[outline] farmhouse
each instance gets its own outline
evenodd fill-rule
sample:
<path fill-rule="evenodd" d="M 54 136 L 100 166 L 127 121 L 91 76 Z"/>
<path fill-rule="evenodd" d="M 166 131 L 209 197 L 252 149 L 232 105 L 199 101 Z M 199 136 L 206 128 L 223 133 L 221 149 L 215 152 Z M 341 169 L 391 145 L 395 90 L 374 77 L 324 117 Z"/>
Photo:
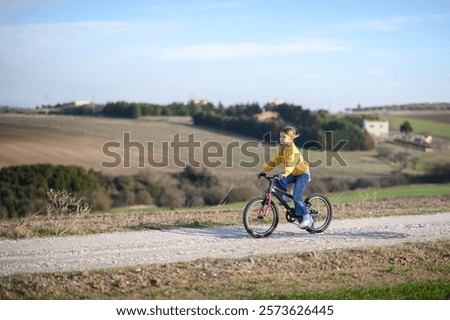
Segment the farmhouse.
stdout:
<path fill-rule="evenodd" d="M 278 118 L 279 116 L 278 112 L 267 111 L 259 114 L 256 114 L 255 117 L 260 121 L 267 121 L 269 120 Z"/>
<path fill-rule="evenodd" d="M 370 120 L 364 119 L 363 122 L 362 126 L 365 131 L 366 131 L 371 135 L 375 137 L 387 138 L 389 133 L 389 122 L 386 120 Z"/>
<path fill-rule="evenodd" d="M 79 106 L 90 105 L 91 102 L 86 100 L 78 100 L 73 102 L 74 106 Z"/>
<path fill-rule="evenodd" d="M 195 104 L 193 105 L 198 105 L 203 106 L 207 105 L 211 102 L 206 99 L 191 99 L 190 102 L 191 103 Z"/>
<path fill-rule="evenodd" d="M 393 141 L 396 144 L 420 150 L 425 152 L 429 152 L 434 150 L 433 149 L 432 143 L 433 139 L 431 135 L 424 136 L 422 135 L 414 135 L 406 134 L 408 135 L 403 135 L 395 137 Z"/>
<path fill-rule="evenodd" d="M 277 106 L 280 105 L 285 104 L 285 101 L 281 99 L 277 98 L 273 100 L 274 101 L 269 102 L 269 104 Z"/>

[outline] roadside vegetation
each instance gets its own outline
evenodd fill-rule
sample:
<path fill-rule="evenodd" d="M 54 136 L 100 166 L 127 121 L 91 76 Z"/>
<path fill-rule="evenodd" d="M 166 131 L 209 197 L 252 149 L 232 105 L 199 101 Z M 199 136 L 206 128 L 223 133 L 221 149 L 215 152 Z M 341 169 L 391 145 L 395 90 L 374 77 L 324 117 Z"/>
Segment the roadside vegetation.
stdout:
<path fill-rule="evenodd" d="M 201 228 L 215 226 L 242 225 L 242 212 L 246 202 L 232 203 L 209 207 L 202 206 L 193 208 L 186 208 L 171 210 L 148 207 L 130 207 L 118 209 L 114 212 L 92 212 L 83 214 L 53 215 L 44 214 L 38 215 L 30 215 L 20 218 L 0 220 L 0 238 L 11 239 L 55 236 L 62 235 L 81 235 L 110 232 L 133 231 L 179 227 Z M 393 215 L 427 214 L 448 211 L 449 193 L 441 195 L 425 196 L 414 196 L 385 199 L 380 199 L 376 194 L 363 192 L 353 197 L 351 202 L 342 202 L 340 193 L 328 194 L 333 204 L 334 219 L 358 218 L 367 217 L 379 217 Z M 285 222 L 282 210 L 281 213 L 280 222 Z M 439 195 L 442 190 L 436 190 Z"/>

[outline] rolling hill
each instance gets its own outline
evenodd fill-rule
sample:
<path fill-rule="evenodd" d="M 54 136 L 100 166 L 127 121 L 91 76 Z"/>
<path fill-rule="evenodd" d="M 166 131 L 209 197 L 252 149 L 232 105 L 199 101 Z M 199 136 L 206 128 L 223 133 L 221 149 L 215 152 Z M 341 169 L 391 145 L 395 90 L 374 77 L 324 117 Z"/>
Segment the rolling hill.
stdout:
<path fill-rule="evenodd" d="M 44 163 L 68 165 L 73 164 L 112 175 L 125 174 L 135 174 L 141 167 L 160 172 L 169 172 L 180 171 L 184 168 L 179 164 L 188 163 L 210 167 L 216 175 L 229 179 L 233 177 L 249 177 L 258 172 L 265 160 L 276 151 L 276 147 L 263 146 L 258 142 L 245 137 L 208 129 L 194 127 L 190 117 L 144 117 L 137 120 L 70 116 L 20 115 L 3 115 L 0 118 L 0 167 L 24 164 Z M 312 176 L 325 176 L 372 177 L 390 173 L 396 167 L 379 158 L 376 150 L 339 152 L 338 154 L 309 150 L 304 150 L 304 156 L 312 165 Z M 448 150 L 428 154 L 407 150 L 424 161 L 439 161 L 448 157 Z M 112 168 L 102 166 L 102 162 L 111 164 L 116 161 L 119 154 L 122 158 L 128 151 L 129 166 L 123 161 Z M 148 165 L 149 158 L 160 164 L 165 158 L 167 165 Z"/>

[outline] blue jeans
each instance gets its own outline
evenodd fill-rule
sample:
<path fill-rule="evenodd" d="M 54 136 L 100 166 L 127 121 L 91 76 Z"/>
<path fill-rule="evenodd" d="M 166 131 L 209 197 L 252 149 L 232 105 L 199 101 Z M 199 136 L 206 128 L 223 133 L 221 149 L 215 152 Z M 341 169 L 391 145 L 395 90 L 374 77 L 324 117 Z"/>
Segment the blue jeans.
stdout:
<path fill-rule="evenodd" d="M 293 194 L 293 199 L 295 206 L 295 215 L 299 217 L 300 216 L 308 214 L 308 212 L 302 196 L 306 186 L 310 180 L 310 173 L 305 173 L 298 176 L 294 176 L 291 174 L 283 179 L 275 179 L 275 186 L 282 190 L 287 192 L 287 184 L 295 183 Z"/>

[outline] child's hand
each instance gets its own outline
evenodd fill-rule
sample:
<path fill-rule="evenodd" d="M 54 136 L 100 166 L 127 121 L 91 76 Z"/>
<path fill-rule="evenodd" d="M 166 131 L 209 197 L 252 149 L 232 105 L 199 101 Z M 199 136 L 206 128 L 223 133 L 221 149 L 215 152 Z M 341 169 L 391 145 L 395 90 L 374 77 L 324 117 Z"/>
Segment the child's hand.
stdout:
<path fill-rule="evenodd" d="M 258 174 L 258 178 L 264 177 L 268 174 L 266 172 L 262 171 Z"/>

